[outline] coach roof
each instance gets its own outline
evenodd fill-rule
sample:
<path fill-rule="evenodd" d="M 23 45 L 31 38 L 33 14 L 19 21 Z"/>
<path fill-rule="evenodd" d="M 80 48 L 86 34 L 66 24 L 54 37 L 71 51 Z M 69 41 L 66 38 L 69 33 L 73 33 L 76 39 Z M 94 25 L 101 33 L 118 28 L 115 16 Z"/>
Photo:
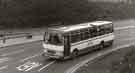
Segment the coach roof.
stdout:
<path fill-rule="evenodd" d="M 113 22 L 107 21 L 97 21 L 89 23 L 92 25 L 99 26 L 105 24 L 109 24 Z"/>
<path fill-rule="evenodd" d="M 49 29 L 52 30 L 62 32 L 67 32 L 81 29 L 91 27 L 94 25 L 95 26 L 99 26 L 100 25 L 112 23 L 113 22 L 107 21 L 96 21 L 94 22 L 82 23 L 74 25 L 66 26 L 57 27 L 51 28 Z"/>

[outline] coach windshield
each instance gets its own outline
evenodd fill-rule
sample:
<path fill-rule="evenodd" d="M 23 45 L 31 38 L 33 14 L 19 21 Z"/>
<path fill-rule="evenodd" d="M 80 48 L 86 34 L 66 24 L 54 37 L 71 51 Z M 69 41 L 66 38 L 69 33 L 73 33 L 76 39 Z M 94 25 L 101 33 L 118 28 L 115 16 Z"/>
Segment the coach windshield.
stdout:
<path fill-rule="evenodd" d="M 44 39 L 45 43 L 50 44 L 59 45 L 63 45 L 63 39 L 62 34 L 58 33 L 51 33 L 45 32 Z"/>

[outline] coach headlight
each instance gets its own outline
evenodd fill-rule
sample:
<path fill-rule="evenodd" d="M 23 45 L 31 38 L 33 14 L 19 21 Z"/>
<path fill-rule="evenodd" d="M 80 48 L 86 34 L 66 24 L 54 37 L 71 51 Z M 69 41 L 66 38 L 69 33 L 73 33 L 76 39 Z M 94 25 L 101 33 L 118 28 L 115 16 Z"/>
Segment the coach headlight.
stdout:
<path fill-rule="evenodd" d="M 63 52 L 58 51 L 57 50 L 56 55 L 63 56 Z"/>

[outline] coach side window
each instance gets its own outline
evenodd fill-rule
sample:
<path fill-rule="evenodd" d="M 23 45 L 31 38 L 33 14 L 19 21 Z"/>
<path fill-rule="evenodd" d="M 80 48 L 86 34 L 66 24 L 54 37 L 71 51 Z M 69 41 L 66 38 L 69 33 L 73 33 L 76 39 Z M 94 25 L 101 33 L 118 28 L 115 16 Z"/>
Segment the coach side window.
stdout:
<path fill-rule="evenodd" d="M 104 26 L 99 26 L 99 35 L 104 35 L 106 30 L 105 31 Z"/>
<path fill-rule="evenodd" d="M 71 32 L 71 43 L 73 43 L 77 42 L 81 40 L 81 35 L 79 31 L 73 31 L 75 32 Z"/>
<path fill-rule="evenodd" d="M 88 29 L 82 29 L 81 32 L 82 36 L 81 34 L 82 38 L 80 39 L 84 40 L 89 39 L 89 34 L 90 34 Z"/>
<path fill-rule="evenodd" d="M 93 27 L 89 29 L 89 31 L 91 35 L 90 34 L 91 38 L 93 37 L 96 37 L 97 35 L 97 29 L 94 27 Z"/>

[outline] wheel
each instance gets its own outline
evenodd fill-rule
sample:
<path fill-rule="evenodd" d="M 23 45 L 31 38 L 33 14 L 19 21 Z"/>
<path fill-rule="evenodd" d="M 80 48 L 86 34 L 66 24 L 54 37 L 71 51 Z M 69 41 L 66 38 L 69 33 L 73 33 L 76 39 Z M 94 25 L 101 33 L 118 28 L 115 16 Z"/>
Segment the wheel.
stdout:
<path fill-rule="evenodd" d="M 103 49 L 105 46 L 105 44 L 103 40 L 100 44 L 100 49 Z"/>
<path fill-rule="evenodd" d="M 40 55 L 44 57 L 45 55 L 45 53 L 43 53 Z"/>
<path fill-rule="evenodd" d="M 110 41 L 107 43 L 107 47 L 112 46 L 113 45 L 113 41 L 114 40 Z"/>
<path fill-rule="evenodd" d="M 78 50 L 74 50 L 72 53 L 72 57 L 71 55 L 72 59 L 73 59 L 77 57 L 78 55 Z"/>

